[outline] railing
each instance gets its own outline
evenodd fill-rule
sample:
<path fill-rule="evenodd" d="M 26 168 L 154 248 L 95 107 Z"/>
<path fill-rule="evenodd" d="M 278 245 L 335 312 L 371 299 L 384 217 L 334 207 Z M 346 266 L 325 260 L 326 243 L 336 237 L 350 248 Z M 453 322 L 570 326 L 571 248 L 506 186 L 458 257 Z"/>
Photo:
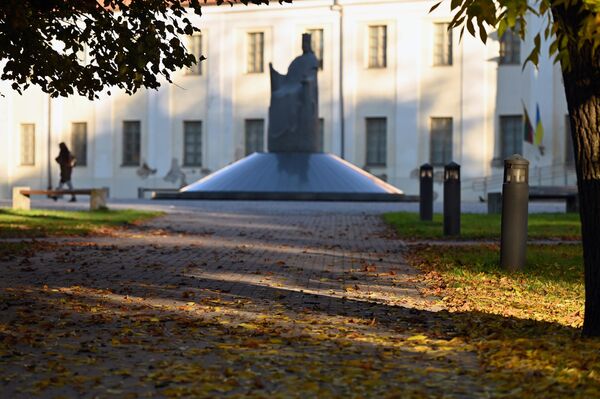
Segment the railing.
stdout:
<path fill-rule="evenodd" d="M 529 184 L 540 186 L 564 186 L 576 184 L 576 174 L 573 166 L 565 164 L 552 165 L 530 168 L 529 173 Z M 474 192 L 481 192 L 485 198 L 489 191 L 500 191 L 503 180 L 503 175 L 501 173 L 489 176 L 473 178 L 467 178 L 462 180 L 462 190 L 471 190 Z"/>

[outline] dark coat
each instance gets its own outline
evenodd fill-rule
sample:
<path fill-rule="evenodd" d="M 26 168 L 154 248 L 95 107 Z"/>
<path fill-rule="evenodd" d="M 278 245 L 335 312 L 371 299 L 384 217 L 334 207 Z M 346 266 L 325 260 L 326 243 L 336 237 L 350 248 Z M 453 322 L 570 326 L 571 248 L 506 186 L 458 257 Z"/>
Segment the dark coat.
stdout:
<path fill-rule="evenodd" d="M 75 163 L 75 158 L 64 144 L 60 146 L 60 152 L 57 158 L 55 158 L 56 162 L 60 165 L 60 183 L 64 183 L 71 180 L 72 170 Z"/>

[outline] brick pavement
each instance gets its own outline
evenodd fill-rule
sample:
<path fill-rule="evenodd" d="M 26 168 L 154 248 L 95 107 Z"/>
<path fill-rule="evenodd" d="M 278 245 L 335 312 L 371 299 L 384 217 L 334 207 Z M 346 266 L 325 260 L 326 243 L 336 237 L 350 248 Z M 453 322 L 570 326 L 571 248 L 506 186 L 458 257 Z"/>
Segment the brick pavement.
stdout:
<path fill-rule="evenodd" d="M 134 230 L 120 231 L 109 237 L 49 239 L 36 255 L 0 260 L 3 276 L 0 282 L 4 306 L 0 320 L 5 344 L 0 347 L 0 393 L 16 396 L 118 396 L 141 397 L 173 394 L 156 380 L 155 365 L 164 362 L 172 367 L 189 367 L 176 362 L 174 356 L 191 356 L 187 348 L 203 349 L 202 365 L 212 365 L 208 374 L 225 373 L 224 381 L 232 380 L 222 359 L 229 359 L 235 370 L 241 359 L 229 352 L 218 354 L 214 348 L 225 351 L 229 340 L 240 343 L 230 328 L 266 318 L 284 332 L 280 335 L 290 340 L 284 347 L 319 369 L 326 367 L 324 354 L 314 354 L 308 349 L 296 348 L 296 341 L 333 331 L 337 341 L 357 333 L 382 342 L 436 330 L 436 340 L 451 341 L 451 329 L 435 313 L 441 309 L 438 299 L 420 296 L 418 274 L 402 260 L 402 244 L 393 238 L 377 215 L 305 213 L 269 212 L 268 207 L 260 212 L 215 211 L 211 212 L 173 212 Z M 414 384 L 396 392 L 408 392 L 415 388 L 435 391 L 435 382 L 461 380 L 463 385 L 445 396 L 467 397 L 486 390 L 482 383 L 466 376 L 478 366 L 474 355 L 461 351 L 434 358 L 423 358 L 399 345 L 402 354 L 393 365 L 404 370 L 433 368 L 438 372 L 402 374 Z M 230 395 L 264 397 L 284 392 L 285 384 L 274 377 L 257 380 L 257 375 L 271 375 L 262 361 L 247 361 L 246 370 L 253 375 L 233 384 Z M 197 382 L 180 381 L 187 390 L 183 396 L 214 396 L 221 388 Z M 334 350 L 333 360 L 342 366 L 377 349 Z M 348 385 L 338 381 L 309 385 L 325 396 L 343 394 Z M 204 328 L 216 332 L 197 335 L 198 325 L 188 330 L 173 327 L 190 316 Z M 89 345 L 97 355 L 91 364 L 79 363 Z M 23 321 L 48 329 L 47 336 L 32 328 L 16 328 Z M 55 364 L 72 357 L 77 367 L 62 369 Z M 398 389 L 399 380 L 381 385 L 388 393 Z M 280 339 L 273 328 L 266 328 L 272 345 Z M 135 328 L 150 334 L 135 341 Z M 361 386 L 357 396 L 369 396 L 370 388 Z M 125 353 L 117 350 L 123 342 L 132 344 Z M 147 347 L 164 348 L 149 357 Z M 294 368 L 279 357 L 271 362 Z M 252 356 L 264 356 L 265 350 L 252 352 Z M 151 326 L 160 320 L 160 331 Z M 132 331 L 125 339 L 122 331 Z M 300 327 L 301 335 L 291 334 Z M 32 336 L 23 342 L 22 334 Z M 150 363 L 145 371 L 139 365 Z"/>

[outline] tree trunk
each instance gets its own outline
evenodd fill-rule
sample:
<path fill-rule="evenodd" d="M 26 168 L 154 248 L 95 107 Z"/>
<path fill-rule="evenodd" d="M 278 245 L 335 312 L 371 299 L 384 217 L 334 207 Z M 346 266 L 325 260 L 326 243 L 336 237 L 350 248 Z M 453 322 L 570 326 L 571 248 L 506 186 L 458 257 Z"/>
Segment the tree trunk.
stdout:
<path fill-rule="evenodd" d="M 567 47 L 570 56 L 571 68 L 563 68 L 563 77 L 570 119 L 575 157 L 579 196 L 585 279 L 585 308 L 583 336 L 600 336 L 600 53 L 593 54 L 591 43 L 586 43 L 579 47 L 576 39 L 570 39 Z M 577 32 L 584 14 L 580 13 L 573 6 L 568 8 L 562 7 L 552 7 L 553 16 L 565 32 Z"/>

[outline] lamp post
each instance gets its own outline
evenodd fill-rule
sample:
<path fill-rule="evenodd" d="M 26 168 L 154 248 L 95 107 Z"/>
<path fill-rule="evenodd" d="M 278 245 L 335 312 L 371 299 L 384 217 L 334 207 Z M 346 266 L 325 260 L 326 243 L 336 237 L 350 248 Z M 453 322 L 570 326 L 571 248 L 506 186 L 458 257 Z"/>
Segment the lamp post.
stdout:
<path fill-rule="evenodd" d="M 48 122 L 47 129 L 47 164 L 47 189 L 51 191 L 53 187 L 52 182 L 52 170 L 51 149 L 52 117 L 52 99 L 50 93 L 48 96 L 48 109 L 47 124 Z"/>
<path fill-rule="evenodd" d="M 340 0 L 334 0 L 331 10 L 339 12 L 339 36 L 338 40 L 339 50 L 339 77 L 338 81 L 339 87 L 339 101 L 340 123 L 340 157 L 345 160 L 345 126 L 344 103 L 344 88 L 343 84 L 344 78 L 344 60 L 343 58 L 344 54 L 343 50 L 344 42 L 343 38 L 344 36 L 344 17 L 343 8 L 339 1 Z"/>
<path fill-rule="evenodd" d="M 420 179 L 420 197 L 419 195 L 420 203 L 420 221 L 431 221 L 433 217 L 433 168 L 430 164 L 426 163 L 421 165 L 419 173 Z"/>
<path fill-rule="evenodd" d="M 500 259 L 501 268 L 511 271 L 518 271 L 524 268 L 526 260 L 526 249 L 529 193 L 528 188 L 528 175 L 529 161 L 520 155 L 516 154 L 504 160 L 504 180 L 502 190 L 501 242 Z"/>
<path fill-rule="evenodd" d="M 444 205 L 443 203 L 444 213 L 443 217 L 444 221 L 444 235 L 449 236 L 456 236 L 460 235 L 460 207 L 461 197 L 460 166 L 454 162 L 451 162 L 444 167 Z"/>

